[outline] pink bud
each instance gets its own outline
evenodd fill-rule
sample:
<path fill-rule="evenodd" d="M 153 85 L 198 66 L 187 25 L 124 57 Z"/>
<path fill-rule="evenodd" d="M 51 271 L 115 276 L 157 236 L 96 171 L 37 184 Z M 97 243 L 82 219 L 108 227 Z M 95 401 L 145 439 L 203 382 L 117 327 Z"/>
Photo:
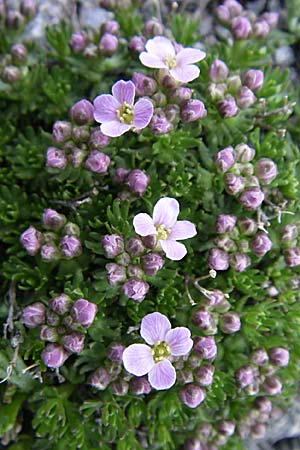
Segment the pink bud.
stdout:
<path fill-rule="evenodd" d="M 23 247 L 24 247 L 28 254 L 32 256 L 36 254 L 39 250 L 41 248 L 43 237 L 42 233 L 41 233 L 32 226 L 31 226 L 21 234 L 20 238 L 20 242 Z"/>
<path fill-rule="evenodd" d="M 93 172 L 101 174 L 107 172 L 110 163 L 110 159 L 109 156 L 97 150 L 92 150 L 88 156 L 87 160 L 85 162 L 85 167 L 89 170 Z"/>
<path fill-rule="evenodd" d="M 83 327 L 88 328 L 91 326 L 94 321 L 97 310 L 97 306 L 93 303 L 81 298 L 76 301 L 73 306 L 71 310 L 71 315 L 76 322 L 80 323 Z"/>
<path fill-rule="evenodd" d="M 205 397 L 205 391 L 195 384 L 191 383 L 183 387 L 179 394 L 179 397 L 182 402 L 183 403 L 190 408 L 195 408 L 201 404 L 204 401 Z"/>
<path fill-rule="evenodd" d="M 99 49 L 102 54 L 106 56 L 111 56 L 117 51 L 119 43 L 118 39 L 114 34 L 106 33 L 101 37 L 99 44 Z"/>
<path fill-rule="evenodd" d="M 68 357 L 68 355 L 63 348 L 59 344 L 55 343 L 48 343 L 44 349 L 41 354 L 41 357 L 47 367 L 54 368 L 58 368 L 62 366 Z"/>
<path fill-rule="evenodd" d="M 46 309 L 45 307 L 42 303 L 38 302 L 30 305 L 24 308 L 22 312 L 22 316 L 21 321 L 29 328 L 34 328 L 39 326 L 45 323 L 45 315 Z"/>
<path fill-rule="evenodd" d="M 93 112 L 94 114 L 94 107 L 92 103 L 85 99 L 83 99 L 78 101 L 71 107 L 70 114 L 72 120 L 78 125 L 84 125 L 93 121 L 94 117 Z"/>

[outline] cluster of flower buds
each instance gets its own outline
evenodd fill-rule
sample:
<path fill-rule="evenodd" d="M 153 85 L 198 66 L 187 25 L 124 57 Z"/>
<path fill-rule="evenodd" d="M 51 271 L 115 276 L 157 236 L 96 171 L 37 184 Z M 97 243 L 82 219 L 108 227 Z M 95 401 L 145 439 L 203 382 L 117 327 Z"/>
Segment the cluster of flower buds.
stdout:
<path fill-rule="evenodd" d="M 70 166 L 76 168 L 82 167 L 96 174 L 102 174 L 106 173 L 110 164 L 110 160 L 109 156 L 101 151 L 104 148 L 109 144 L 110 138 L 102 133 L 98 127 L 93 129 L 94 115 L 94 105 L 86 99 L 82 99 L 75 103 L 70 110 L 70 117 L 72 122 L 64 121 L 56 121 L 53 126 L 52 137 L 54 145 L 48 148 L 46 154 L 46 166 L 51 169 L 63 170 Z"/>
<path fill-rule="evenodd" d="M 264 80 L 264 75 L 261 70 L 251 69 L 244 72 L 241 77 L 239 74 L 230 74 L 229 69 L 224 61 L 217 59 L 212 62 L 208 74 L 210 81 L 208 88 L 208 92 L 211 98 L 216 104 L 219 112 L 222 117 L 227 118 L 236 116 L 240 109 L 244 110 L 252 106 L 257 100 L 255 93 L 259 91 L 262 88 Z"/>
<path fill-rule="evenodd" d="M 22 29 L 28 21 L 33 19 L 37 13 L 38 9 L 38 2 L 35 0 L 21 0 L 20 2 L 7 2 L 4 0 L 0 0 L 0 23 L 2 31 L 4 28 L 18 30 Z M 15 7 L 17 3 L 19 3 L 19 8 Z"/>
<path fill-rule="evenodd" d="M 122 191 L 120 195 L 121 199 L 125 199 L 131 196 L 131 193 L 136 196 L 141 197 L 144 193 L 148 186 L 150 181 L 150 177 L 143 171 L 139 169 L 135 169 L 130 171 L 124 168 L 120 167 L 121 168 L 117 168 L 114 174 L 114 181 L 122 186 L 127 190 Z"/>
<path fill-rule="evenodd" d="M 265 38 L 277 25 L 279 16 L 277 12 L 266 12 L 259 16 L 258 16 L 251 10 L 244 9 L 242 5 L 237 0 L 226 0 L 216 8 L 216 12 L 217 18 L 221 21 L 223 25 L 229 28 L 235 39 L 240 40 L 251 38 Z"/>
<path fill-rule="evenodd" d="M 22 233 L 20 237 L 20 242 L 29 255 L 33 256 L 39 253 L 43 262 L 51 262 L 56 261 L 62 258 L 69 259 L 79 256 L 82 252 L 82 247 L 79 239 L 80 231 L 79 227 L 74 223 L 67 221 L 65 216 L 52 209 L 49 208 L 44 210 L 42 217 L 42 224 L 47 231 L 43 232 L 38 231 L 35 227 L 31 226 Z"/>
<path fill-rule="evenodd" d="M 261 390 L 264 394 L 273 396 L 281 394 L 282 388 L 282 382 L 274 375 L 278 368 L 285 367 L 289 364 L 289 351 L 282 347 L 273 347 L 267 351 L 263 348 L 260 348 L 253 352 L 251 356 L 251 363 L 239 368 L 235 372 L 235 379 L 238 386 L 249 395 L 257 395 Z"/>
<path fill-rule="evenodd" d="M 202 424 L 198 426 L 195 433 L 193 437 L 187 440 L 184 446 L 184 450 L 199 450 L 206 449 L 210 450 L 216 449 L 220 446 L 224 445 L 228 440 L 235 432 L 235 422 L 231 420 L 219 420 L 218 422 L 214 421 L 213 425 L 207 422 L 203 422 Z"/>
<path fill-rule="evenodd" d="M 26 70 L 26 64 L 28 53 L 26 46 L 21 43 L 11 45 L 10 52 L 6 55 L 4 55 L 1 61 L 0 72 L 0 77 L 3 82 L 9 84 L 13 84 L 17 82 L 21 77 L 24 70 Z"/>
<path fill-rule="evenodd" d="M 250 266 L 251 262 L 249 254 L 250 252 L 261 259 L 272 247 L 272 241 L 264 231 L 258 231 L 258 227 L 255 220 L 244 216 L 237 218 L 236 216 L 228 214 L 222 214 L 217 217 L 216 226 L 216 232 L 219 236 L 213 242 L 218 246 L 210 250 L 208 258 L 208 264 L 211 269 L 219 271 L 226 270 L 230 267 L 237 272 L 242 272 Z"/>
<path fill-rule="evenodd" d="M 256 439 L 261 439 L 265 436 L 267 428 L 267 424 L 272 416 L 272 411 L 273 409 L 271 400 L 269 398 L 262 396 L 258 396 L 254 401 L 252 407 L 246 417 L 243 417 L 240 422 L 238 428 L 238 433 L 242 439 L 249 437 Z"/>
<path fill-rule="evenodd" d="M 77 299 L 75 302 L 66 294 L 62 294 L 50 300 L 48 309 L 43 303 L 37 302 L 24 308 L 22 312 L 22 321 L 25 326 L 29 328 L 35 328 L 40 327 L 40 339 L 47 343 L 41 354 L 41 357 L 46 366 L 52 368 L 57 368 L 63 365 L 67 358 L 72 354 L 78 354 L 83 350 L 85 337 L 84 330 L 92 325 L 97 311 L 97 305 L 82 298 Z"/>
<path fill-rule="evenodd" d="M 118 36 L 120 28 L 119 23 L 114 20 L 110 20 L 103 23 L 101 27 L 101 33 L 90 30 L 89 32 L 81 31 L 74 32 L 70 38 L 69 45 L 73 53 L 82 55 L 84 57 L 91 59 L 102 57 L 110 57 L 115 54 L 119 46 L 119 40 Z M 98 45 L 95 44 L 96 41 Z"/>
<path fill-rule="evenodd" d="M 276 177 L 278 173 L 277 167 L 273 160 L 269 158 L 260 158 L 254 164 L 253 160 L 255 156 L 255 149 L 245 144 L 238 144 L 235 148 L 231 147 L 227 147 L 218 152 L 215 156 L 215 163 L 218 168 L 224 175 L 224 182 L 226 189 L 229 194 L 237 197 L 240 204 L 248 210 L 257 210 L 264 200 L 265 196 L 263 191 L 263 187 L 270 184 Z"/>
<path fill-rule="evenodd" d="M 284 226 L 281 232 L 281 243 L 284 250 L 283 251 L 285 262 L 288 267 L 296 267 L 300 265 L 300 247 L 298 235 L 298 226 L 295 224 L 289 224 Z"/>

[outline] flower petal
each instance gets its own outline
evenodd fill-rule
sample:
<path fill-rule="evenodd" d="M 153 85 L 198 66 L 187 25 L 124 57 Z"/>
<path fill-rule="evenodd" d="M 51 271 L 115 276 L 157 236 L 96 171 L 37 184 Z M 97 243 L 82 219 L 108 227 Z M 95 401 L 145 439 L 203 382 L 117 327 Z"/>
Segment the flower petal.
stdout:
<path fill-rule="evenodd" d="M 178 66 L 173 69 L 169 70 L 171 74 L 174 79 L 183 83 L 186 83 L 191 81 L 195 79 L 199 76 L 200 72 L 200 69 L 195 65 L 187 65 L 183 66 Z"/>
<path fill-rule="evenodd" d="M 100 123 L 105 122 L 109 122 L 117 119 L 117 116 L 116 112 L 118 108 L 122 105 L 111 95 L 107 94 L 102 94 L 104 95 L 97 96 L 94 101 L 94 119 Z"/>
<path fill-rule="evenodd" d="M 185 245 L 181 243 L 175 241 L 169 240 L 159 240 L 159 242 L 163 250 L 166 254 L 167 258 L 168 258 L 175 261 L 180 260 L 187 254 L 187 251 Z"/>
<path fill-rule="evenodd" d="M 144 213 L 139 213 L 134 217 L 133 221 L 133 225 L 136 233 L 140 235 L 141 236 L 156 235 L 157 231 L 153 223 L 153 220 L 148 214 Z"/>
<path fill-rule="evenodd" d="M 177 221 L 173 227 L 169 236 L 169 240 L 177 240 L 186 239 L 194 237 L 197 233 L 195 225 L 192 222 L 188 221 Z"/>
<path fill-rule="evenodd" d="M 151 101 L 146 99 L 140 99 L 134 106 L 134 113 L 133 124 L 137 129 L 141 129 L 146 127 L 149 123 L 153 115 L 153 105 Z"/>
<path fill-rule="evenodd" d="M 146 52 L 142 52 L 139 56 L 139 58 L 142 64 L 147 67 L 154 68 L 163 68 L 167 69 L 169 67 L 157 56 Z"/>
<path fill-rule="evenodd" d="M 126 370 L 130 373 L 136 376 L 141 376 L 147 374 L 153 367 L 155 363 L 154 362 L 152 354 L 152 351 L 150 347 L 144 344 L 133 344 L 128 347 L 124 350 L 122 358 L 123 358 L 123 363 Z"/>
<path fill-rule="evenodd" d="M 157 363 L 156 363 L 149 373 L 148 378 L 149 382 L 154 389 L 161 390 L 168 389 L 172 387 L 175 383 L 176 379 L 176 372 L 173 366 L 168 359 L 166 359 Z"/>
<path fill-rule="evenodd" d="M 151 54 L 155 55 L 161 59 L 163 61 L 165 57 L 168 57 L 173 58 L 175 55 L 175 49 L 171 41 L 165 37 L 163 36 L 157 36 L 152 39 L 148 40 L 145 46 L 145 49 Z"/>
<path fill-rule="evenodd" d="M 193 341 L 190 337 L 191 333 L 189 329 L 185 327 L 177 327 L 174 329 L 169 330 L 165 338 L 165 340 L 168 344 L 170 348 L 171 354 L 174 356 L 178 356 L 185 355 L 189 353 L 193 346 Z"/>
<path fill-rule="evenodd" d="M 129 105 L 133 105 L 134 101 L 135 93 L 135 86 L 133 82 L 129 80 L 129 81 L 120 80 L 112 86 L 112 93 L 114 97 L 121 105 L 125 102 L 129 104 Z"/>
<path fill-rule="evenodd" d="M 100 127 L 101 132 L 105 135 L 111 137 L 117 137 L 123 134 L 132 128 L 132 126 L 128 124 L 122 123 L 117 120 L 113 120 L 115 121 L 104 122 Z"/>
<path fill-rule="evenodd" d="M 175 223 L 176 223 L 179 212 L 179 204 L 176 199 L 166 197 L 159 200 L 154 207 L 153 212 L 153 220 L 155 225 L 165 225 L 166 228 L 172 228 Z"/>
<path fill-rule="evenodd" d="M 181 66 L 190 64 L 195 63 L 202 60 L 206 57 L 206 53 L 203 51 L 198 49 L 192 48 L 183 48 L 176 56 L 176 60 L 177 66 Z"/>
<path fill-rule="evenodd" d="M 167 333 L 171 328 L 171 324 L 167 317 L 162 314 L 158 312 L 153 312 L 155 313 L 147 314 L 142 320 L 140 333 L 142 337 L 148 344 L 152 345 L 159 341 L 164 341 L 165 337 Z"/>

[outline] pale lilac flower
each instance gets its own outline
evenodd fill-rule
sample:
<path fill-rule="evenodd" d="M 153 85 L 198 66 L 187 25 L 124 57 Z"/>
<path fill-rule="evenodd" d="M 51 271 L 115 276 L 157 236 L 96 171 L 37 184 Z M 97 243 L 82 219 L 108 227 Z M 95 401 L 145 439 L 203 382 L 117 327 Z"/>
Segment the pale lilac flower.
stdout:
<path fill-rule="evenodd" d="M 166 197 L 159 200 L 154 207 L 153 212 L 153 219 L 147 213 L 141 213 L 135 216 L 133 223 L 136 233 L 143 236 L 156 235 L 156 245 L 157 249 L 162 248 L 168 258 L 172 260 L 181 260 L 187 253 L 186 247 L 181 243 L 176 241 L 194 237 L 197 233 L 196 229 L 194 224 L 188 221 L 177 221 L 177 217 L 179 213 L 179 203 L 173 198 Z"/>
<path fill-rule="evenodd" d="M 157 36 L 152 39 L 148 40 L 145 46 L 146 51 L 141 53 L 139 56 L 140 60 L 146 67 L 162 69 L 168 70 L 171 76 L 177 81 L 184 83 L 190 82 L 199 76 L 200 70 L 194 63 L 198 62 L 205 58 L 206 54 L 204 51 L 193 48 L 183 48 L 178 51 L 171 41 L 165 37 L 161 36 Z"/>
<path fill-rule="evenodd" d="M 101 123 L 100 129 L 103 134 L 112 137 L 116 137 L 121 135 L 133 128 L 138 129 L 144 129 L 149 123 L 153 114 L 153 105 L 150 100 L 143 98 L 139 100 L 134 104 L 135 90 L 135 84 L 131 81 L 120 80 L 112 86 L 112 95 L 104 94 L 96 97 L 94 101 L 94 117 L 97 122 Z"/>
<path fill-rule="evenodd" d="M 175 369 L 171 363 L 172 357 L 187 355 L 190 351 L 193 345 L 193 341 L 190 337 L 191 333 L 186 327 L 177 327 L 171 330 L 171 324 L 167 317 L 158 312 L 154 312 L 145 316 L 142 321 L 140 333 L 142 337 L 149 345 L 141 344 L 133 344 L 126 348 L 123 354 L 123 363 L 126 370 L 130 373 L 139 377 L 148 374 L 148 379 L 151 386 L 158 390 L 170 389 L 174 384 L 176 380 L 176 374 Z"/>

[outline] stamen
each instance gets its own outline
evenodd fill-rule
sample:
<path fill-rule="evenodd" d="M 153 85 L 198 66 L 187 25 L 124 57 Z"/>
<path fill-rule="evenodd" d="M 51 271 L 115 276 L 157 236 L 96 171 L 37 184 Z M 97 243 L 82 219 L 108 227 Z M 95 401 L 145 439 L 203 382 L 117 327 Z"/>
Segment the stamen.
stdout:
<path fill-rule="evenodd" d="M 128 104 L 129 103 L 124 102 L 122 106 L 118 109 L 117 109 L 116 113 L 118 118 L 121 123 L 132 124 L 133 122 L 133 106 Z"/>
<path fill-rule="evenodd" d="M 169 69 L 171 69 L 175 67 L 176 67 L 176 56 L 172 57 L 168 56 L 167 55 L 164 59 L 165 64 L 167 65 Z"/>
<path fill-rule="evenodd" d="M 159 341 L 153 346 L 152 351 L 153 358 L 156 363 L 165 359 L 170 355 L 170 349 L 167 343 Z"/>

